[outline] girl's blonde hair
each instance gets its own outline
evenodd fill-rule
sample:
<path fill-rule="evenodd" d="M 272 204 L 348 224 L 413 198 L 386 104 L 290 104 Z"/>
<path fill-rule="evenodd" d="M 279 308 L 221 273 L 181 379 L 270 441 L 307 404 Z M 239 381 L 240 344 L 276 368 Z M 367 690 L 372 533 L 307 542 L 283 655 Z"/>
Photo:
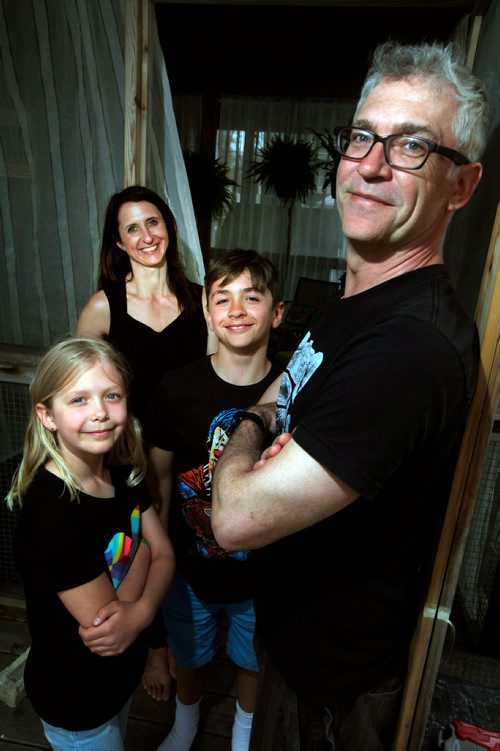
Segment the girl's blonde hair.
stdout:
<path fill-rule="evenodd" d="M 56 394 L 77 380 L 87 370 L 97 364 L 111 367 L 119 374 L 124 390 L 127 395 L 130 379 L 127 367 L 121 355 L 109 344 L 102 340 L 86 338 L 71 338 L 54 345 L 40 360 L 30 387 L 31 415 L 25 436 L 22 461 L 14 475 L 11 488 L 6 498 L 8 506 L 12 509 L 16 502 L 21 506 L 24 496 L 40 467 L 44 466 L 49 459 L 53 460 L 70 494 L 71 499 L 76 498 L 78 491 L 78 480 L 67 465 L 59 451 L 56 435 L 43 425 L 36 413 L 36 405 L 41 403 L 50 411 Z M 142 443 L 140 423 L 129 412 L 125 429 L 109 453 L 107 460 L 110 465 L 133 465 L 126 484 L 133 486 L 139 483 L 145 474 L 146 461 Z"/>

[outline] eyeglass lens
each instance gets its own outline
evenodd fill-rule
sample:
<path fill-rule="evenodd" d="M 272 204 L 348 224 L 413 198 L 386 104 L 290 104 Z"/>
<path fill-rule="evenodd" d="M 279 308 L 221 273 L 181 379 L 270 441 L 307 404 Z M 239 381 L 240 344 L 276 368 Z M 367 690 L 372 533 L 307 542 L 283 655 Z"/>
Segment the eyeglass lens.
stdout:
<path fill-rule="evenodd" d="M 339 150 L 343 155 L 356 159 L 362 159 L 366 157 L 376 141 L 380 140 L 383 144 L 387 161 L 394 166 L 417 169 L 426 159 L 429 151 L 427 143 L 415 136 L 399 135 L 392 135 L 384 138 L 376 136 L 368 131 L 352 128 L 347 128 L 340 131 L 338 141 Z"/>

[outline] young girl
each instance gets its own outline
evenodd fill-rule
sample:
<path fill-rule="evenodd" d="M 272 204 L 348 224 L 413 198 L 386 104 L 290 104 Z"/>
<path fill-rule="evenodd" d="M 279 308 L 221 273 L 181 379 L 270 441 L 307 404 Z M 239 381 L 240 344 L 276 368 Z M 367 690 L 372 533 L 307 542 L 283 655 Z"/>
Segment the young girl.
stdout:
<path fill-rule="evenodd" d="M 27 694 L 41 719 L 47 739 L 56 751 L 121 751 L 131 696 L 141 677 L 148 648 L 141 632 L 151 621 L 172 579 L 174 562 L 171 547 L 152 506 L 143 481 L 145 462 L 138 423 L 126 410 L 127 373 L 121 358 L 106 342 L 76 337 L 56 345 L 41 359 L 31 386 L 32 412 L 25 439 L 23 459 L 15 475 L 7 500 L 11 509 L 17 501 L 21 508 L 17 534 L 19 565 L 25 586 L 27 613 L 32 641 L 24 675 Z"/>

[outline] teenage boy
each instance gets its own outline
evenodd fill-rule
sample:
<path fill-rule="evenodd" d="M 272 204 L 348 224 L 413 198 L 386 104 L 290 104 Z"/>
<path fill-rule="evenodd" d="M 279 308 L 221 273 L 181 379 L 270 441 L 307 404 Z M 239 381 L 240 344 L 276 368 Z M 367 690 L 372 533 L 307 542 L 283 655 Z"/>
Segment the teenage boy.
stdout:
<path fill-rule="evenodd" d="M 247 551 L 224 551 L 217 543 L 211 530 L 211 482 L 213 470 L 230 433 L 247 406 L 254 404 L 281 372 L 266 358 L 270 331 L 281 323 L 283 308 L 276 269 L 270 262 L 254 251 L 234 250 L 216 261 L 206 276 L 208 324 L 218 339 L 218 352 L 170 373 L 163 381 L 153 401 L 147 438 L 152 447 L 150 453 L 150 484 L 161 505 L 161 516 L 174 544 L 177 562 L 177 575 L 163 607 L 171 651 L 176 663 L 177 691 L 175 724 L 157 751 L 188 751 L 196 734 L 206 666 L 217 652 L 221 618 L 224 613 L 227 623 L 226 651 L 237 667 L 237 702 L 232 734 L 232 751 L 248 749 L 259 669 L 253 647 L 254 622 L 251 558 Z"/>

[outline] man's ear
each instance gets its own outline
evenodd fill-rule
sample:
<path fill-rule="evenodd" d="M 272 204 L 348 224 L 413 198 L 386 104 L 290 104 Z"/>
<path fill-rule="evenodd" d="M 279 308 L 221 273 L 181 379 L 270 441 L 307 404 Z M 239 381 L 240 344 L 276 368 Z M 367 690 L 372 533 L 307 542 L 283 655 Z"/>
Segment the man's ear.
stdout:
<path fill-rule="evenodd" d="M 458 168 L 457 173 L 452 179 L 455 183 L 454 189 L 451 192 L 447 206 L 450 211 L 454 211 L 461 208 L 467 204 L 474 192 L 481 178 L 483 170 L 482 164 L 478 162 L 472 162 Z"/>
<path fill-rule="evenodd" d="M 51 431 L 56 431 L 56 425 L 51 412 L 43 403 L 37 403 L 35 406 L 35 411 L 38 417 L 44 426 Z"/>
<path fill-rule="evenodd" d="M 272 323 L 272 328 L 277 328 L 281 324 L 283 316 L 284 308 L 284 302 L 280 301 L 276 306 L 274 311 L 274 315 Z"/>

